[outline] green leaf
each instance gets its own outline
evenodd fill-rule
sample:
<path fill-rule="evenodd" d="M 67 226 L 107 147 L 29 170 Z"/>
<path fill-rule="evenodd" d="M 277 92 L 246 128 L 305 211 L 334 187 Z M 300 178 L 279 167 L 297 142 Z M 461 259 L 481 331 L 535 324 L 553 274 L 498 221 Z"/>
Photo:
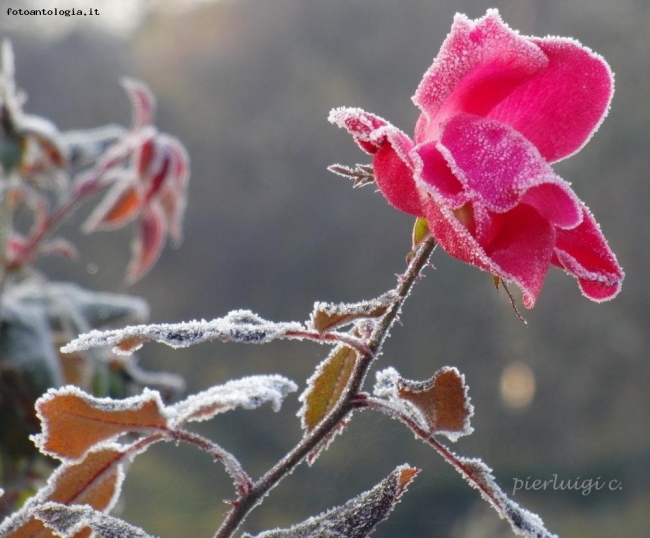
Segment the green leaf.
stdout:
<path fill-rule="evenodd" d="M 421 217 L 417 217 L 415 221 L 413 230 L 412 235 L 412 249 L 415 251 L 420 244 L 431 236 L 427 220 Z"/>
<path fill-rule="evenodd" d="M 318 367 L 314 374 L 308 381 L 308 387 L 299 398 L 303 405 L 298 414 L 301 418 L 303 429 L 308 432 L 315 428 L 337 403 L 346 387 L 354 368 L 357 354 L 354 350 L 344 345 L 337 345 L 329 355 Z"/>

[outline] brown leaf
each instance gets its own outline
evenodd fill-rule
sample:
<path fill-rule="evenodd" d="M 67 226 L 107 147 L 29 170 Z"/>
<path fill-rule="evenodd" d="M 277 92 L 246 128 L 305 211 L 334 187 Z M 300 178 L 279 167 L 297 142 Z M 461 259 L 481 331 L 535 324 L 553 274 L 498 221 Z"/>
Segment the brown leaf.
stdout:
<path fill-rule="evenodd" d="M 99 511 L 108 511 L 114 504 L 119 492 L 123 478 L 121 464 L 128 455 L 127 450 L 119 447 L 106 447 L 88 453 L 83 460 L 72 463 L 64 463 L 54 472 L 48 481 L 48 485 L 25 505 L 22 510 L 4 522 L 0 528 L 0 535 L 4 538 L 47 538 L 56 536 L 32 515 L 32 509 L 46 502 L 52 501 L 64 504 L 83 504 L 88 505 Z M 84 538 L 92 534 L 88 529 L 77 534 L 74 538 Z"/>
<path fill-rule="evenodd" d="M 349 304 L 334 304 L 318 302 L 314 306 L 314 311 L 311 316 L 311 326 L 320 333 L 323 333 L 354 322 L 359 319 L 380 317 L 392 306 L 397 299 L 396 295 L 394 291 L 390 291 L 373 300 Z"/>
<path fill-rule="evenodd" d="M 370 535 L 379 523 L 387 519 L 391 512 L 399 501 L 410 483 L 421 470 L 405 465 L 401 465 L 382 481 L 370 490 L 365 492 L 350 500 L 343 505 L 330 510 L 287 529 L 277 529 L 259 534 L 254 538 L 284 538 L 325 537 L 344 536 L 348 538 L 364 538 Z M 247 533 L 243 538 L 252 538 Z"/>
<path fill-rule="evenodd" d="M 344 390 L 352 373 L 356 361 L 357 353 L 352 349 L 343 345 L 337 345 L 329 355 L 319 366 L 314 374 L 308 381 L 308 387 L 299 399 L 304 403 L 299 413 L 303 429 L 308 432 L 314 429 L 336 404 Z"/>
<path fill-rule="evenodd" d="M 164 413 L 163 406 L 158 393 L 145 389 L 142 395 L 122 400 L 114 400 L 106 398 L 95 398 L 74 387 L 69 386 L 61 389 L 51 390 L 38 400 L 36 404 L 38 415 L 43 425 L 43 433 L 35 437 L 35 441 L 41 450 L 60 459 L 78 459 L 94 445 L 127 432 L 159 430 L 167 428 L 167 418 Z"/>
<path fill-rule="evenodd" d="M 473 407 L 470 403 L 467 393 L 467 387 L 464 382 L 464 376 L 460 374 L 456 368 L 444 367 L 437 372 L 430 380 L 422 382 L 410 381 L 399 377 L 397 384 L 398 394 L 400 398 L 408 401 L 416 407 L 423 417 L 431 433 L 444 433 L 452 438 L 472 432 L 468 421 L 473 413 Z"/>

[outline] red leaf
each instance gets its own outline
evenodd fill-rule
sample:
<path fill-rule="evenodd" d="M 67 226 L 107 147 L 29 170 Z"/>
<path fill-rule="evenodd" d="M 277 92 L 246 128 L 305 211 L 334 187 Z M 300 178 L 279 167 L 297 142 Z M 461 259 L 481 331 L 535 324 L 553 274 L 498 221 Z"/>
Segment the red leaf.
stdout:
<path fill-rule="evenodd" d="M 155 99 L 148 87 L 140 82 L 133 79 L 123 79 L 122 84 L 128 95 L 132 105 L 133 114 L 132 123 L 132 130 L 137 131 L 148 125 L 152 124 L 155 110 Z"/>
<path fill-rule="evenodd" d="M 139 229 L 137 234 L 132 243 L 132 257 L 127 272 L 127 282 L 131 284 L 138 280 L 147 272 L 151 269 L 159 257 L 165 242 L 166 224 L 162 209 L 159 204 L 153 203 L 146 206 L 142 212 Z"/>
<path fill-rule="evenodd" d="M 110 230 L 120 228 L 135 219 L 141 211 L 143 204 L 143 199 L 140 190 L 134 184 L 117 183 L 107 194 L 102 201 L 96 208 L 84 224 L 82 228 L 85 233 L 90 233 L 97 230 Z"/>

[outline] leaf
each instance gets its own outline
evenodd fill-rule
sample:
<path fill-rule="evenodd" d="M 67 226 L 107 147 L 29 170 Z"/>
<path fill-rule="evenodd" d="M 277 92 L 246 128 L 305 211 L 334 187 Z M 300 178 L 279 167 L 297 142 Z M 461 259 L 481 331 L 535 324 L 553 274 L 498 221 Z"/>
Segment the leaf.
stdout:
<path fill-rule="evenodd" d="M 70 282 L 48 282 L 43 285 L 42 281 L 27 280 L 11 289 L 11 296 L 22 302 L 34 305 L 45 310 L 51 325 L 55 330 L 62 330 L 71 326 L 76 330 L 102 327 L 119 323 L 138 322 L 146 320 L 149 315 L 149 307 L 143 299 L 124 294 L 90 291 Z"/>
<path fill-rule="evenodd" d="M 83 233 L 91 233 L 98 230 L 114 230 L 122 227 L 136 219 L 142 209 L 144 200 L 143 195 L 139 188 L 131 182 L 117 182 L 107 193 L 101 202 L 94 210 L 82 226 Z"/>
<path fill-rule="evenodd" d="M 22 377 L 29 390 L 32 399 L 30 405 L 41 394 L 50 387 L 60 385 L 63 378 L 57 355 L 52 343 L 52 337 L 49 320 L 41 307 L 22 300 L 12 290 L 7 291 L 2 302 L 2 307 L 0 329 L 0 369 L 13 371 Z"/>
<path fill-rule="evenodd" d="M 153 538 L 143 530 L 127 523 L 122 520 L 95 510 L 88 506 L 68 506 L 58 503 L 48 502 L 34 510 L 34 514 L 48 527 L 58 534 L 65 538 L 72 538 L 85 529 L 98 533 L 103 538 Z"/>
<path fill-rule="evenodd" d="M 171 160 L 171 171 L 165 183 L 165 188 L 160 194 L 158 199 L 166 217 L 168 231 L 174 245 L 180 244 L 182 237 L 182 224 L 187 202 L 187 191 L 190 175 L 190 161 L 187 151 L 181 142 L 176 138 L 162 133 L 159 138 L 164 142 L 167 151 Z"/>
<path fill-rule="evenodd" d="M 397 468 L 385 479 L 372 489 L 352 499 L 343 505 L 311 518 L 288 529 L 279 529 L 263 532 L 254 538 L 363 538 L 370 535 L 379 523 L 385 520 L 398 502 L 410 483 L 420 471 L 407 465 L 402 465 Z M 254 537 L 244 534 L 249 538 Z"/>
<path fill-rule="evenodd" d="M 409 263 L 415 255 L 417 250 L 422 243 L 431 237 L 431 234 L 429 228 L 428 223 L 425 218 L 417 217 L 415 221 L 414 226 L 412 233 L 412 249 L 409 253 L 406 258 L 407 262 Z"/>
<path fill-rule="evenodd" d="M 165 244 L 166 228 L 166 220 L 162 207 L 156 203 L 151 203 L 144 206 L 140 216 L 140 220 L 137 232 L 131 244 L 131 259 L 127 271 L 126 281 L 131 285 L 138 280 L 152 268 L 159 258 Z"/>
<path fill-rule="evenodd" d="M 444 434 L 454 442 L 461 436 L 470 434 L 473 430 L 470 424 L 470 419 L 473 414 L 473 407 L 470 402 L 463 375 L 459 373 L 457 369 L 452 367 L 444 367 L 436 372 L 432 378 L 426 381 L 412 381 L 402 378 L 394 369 L 390 368 L 377 374 L 377 384 L 375 388 L 375 393 L 402 404 L 406 411 L 410 415 L 430 434 Z"/>
<path fill-rule="evenodd" d="M 311 326 L 321 334 L 354 322 L 360 319 L 375 318 L 382 316 L 398 299 L 396 292 L 392 290 L 373 300 L 349 304 L 335 304 L 319 302 L 315 303 L 310 322 Z"/>
<path fill-rule="evenodd" d="M 168 420 L 159 393 L 145 389 L 142 395 L 120 400 L 115 400 L 108 398 L 96 398 L 73 386 L 67 386 L 60 389 L 51 389 L 37 401 L 36 406 L 38 415 L 42 423 L 43 433 L 34 436 L 34 441 L 42 452 L 63 460 L 80 458 L 93 446 L 109 439 L 113 439 L 127 432 L 165 430 L 168 426 Z"/>
<path fill-rule="evenodd" d="M 135 131 L 142 129 L 144 127 L 153 123 L 155 107 L 155 99 L 152 93 L 146 85 L 136 80 L 125 77 L 122 81 L 122 85 L 125 89 L 131 102 L 132 108 L 132 130 Z"/>
<path fill-rule="evenodd" d="M 48 538 L 53 536 L 52 532 L 44 527 L 43 523 L 35 518 L 33 511 L 37 507 L 49 501 L 65 504 L 86 504 L 97 510 L 108 511 L 115 505 L 124 477 L 122 465 L 125 459 L 135 454 L 131 447 L 105 446 L 86 454 L 83 460 L 72 463 L 63 463 L 50 477 L 47 484 L 19 510 L 0 524 L 0 535 L 4 538 Z M 89 531 L 75 535 L 79 538 L 90 536 Z"/>
<path fill-rule="evenodd" d="M 308 465 L 311 467 L 321 454 L 327 450 L 337 436 L 345 431 L 353 413 L 351 412 L 343 419 L 329 432 L 316 445 L 307 455 L 306 460 Z"/>
<path fill-rule="evenodd" d="M 62 352 L 67 353 L 105 346 L 112 346 L 115 353 L 126 353 L 120 347 L 124 342 L 141 344 L 148 341 L 155 341 L 176 348 L 186 347 L 207 341 L 218 340 L 225 342 L 264 344 L 293 332 L 303 331 L 304 327 L 298 322 L 270 322 L 265 320 L 248 310 L 231 311 L 227 316 L 209 321 L 202 320 L 175 324 L 158 324 L 133 326 L 111 331 L 92 331 L 77 338 L 62 348 Z"/>
<path fill-rule="evenodd" d="M 301 419 L 302 428 L 307 432 L 312 431 L 322 420 L 336 404 L 346 387 L 355 365 L 357 354 L 354 350 L 344 345 L 338 345 L 333 349 L 325 360 L 319 365 L 314 373 L 307 382 L 307 388 L 299 398 L 303 405 L 298 414 Z"/>
<path fill-rule="evenodd" d="M 240 407 L 247 409 L 254 409 L 268 402 L 272 405 L 273 410 L 277 412 L 287 394 L 297 390 L 297 384 L 279 375 L 262 375 L 247 377 L 214 387 L 189 397 L 185 400 L 169 407 L 168 412 L 172 418 L 173 427 L 186 422 L 207 420 L 218 414 Z"/>
<path fill-rule="evenodd" d="M 421 217 L 417 217 L 415 221 L 413 230 L 412 235 L 412 250 L 414 251 L 418 248 L 420 244 L 431 236 L 427 220 Z"/>
<path fill-rule="evenodd" d="M 509 522 L 515 534 L 529 538 L 557 538 L 557 536 L 551 533 L 546 529 L 542 520 L 535 514 L 523 508 L 509 498 L 497 484 L 490 468 L 481 460 L 477 458 L 464 458 L 453 455 L 457 463 L 454 467 L 464 476 L 471 486 L 479 490 L 482 496 L 497 512 L 501 518 Z"/>

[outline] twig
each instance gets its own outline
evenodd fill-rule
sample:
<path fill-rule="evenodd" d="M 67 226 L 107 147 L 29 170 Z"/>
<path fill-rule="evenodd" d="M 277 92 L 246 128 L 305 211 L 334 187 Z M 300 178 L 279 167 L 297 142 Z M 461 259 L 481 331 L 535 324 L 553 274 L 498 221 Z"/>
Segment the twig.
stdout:
<path fill-rule="evenodd" d="M 277 484 L 291 472 L 322 440 L 326 438 L 355 407 L 355 399 L 362 386 L 371 363 L 381 348 L 406 299 L 426 264 L 436 245 L 434 238 L 428 238 L 420 246 L 410 261 L 405 274 L 400 276 L 395 290 L 397 299 L 380 319 L 366 343 L 367 349 L 359 355 L 346 388 L 338 402 L 320 424 L 302 438 L 298 444 L 252 486 L 246 495 L 240 495 L 213 538 L 228 538 L 234 533 L 248 515 Z"/>

